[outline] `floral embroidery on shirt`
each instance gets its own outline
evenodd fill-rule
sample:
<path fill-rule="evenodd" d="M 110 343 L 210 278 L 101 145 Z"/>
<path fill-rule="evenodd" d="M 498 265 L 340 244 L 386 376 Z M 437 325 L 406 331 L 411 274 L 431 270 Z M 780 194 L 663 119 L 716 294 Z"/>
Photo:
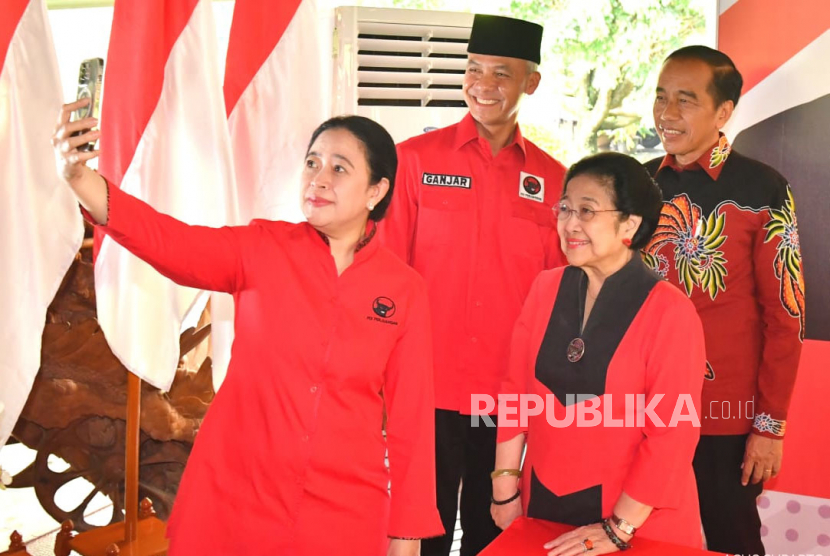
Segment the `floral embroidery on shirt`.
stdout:
<path fill-rule="evenodd" d="M 731 151 L 731 146 L 725 136 L 721 136 L 718 145 L 713 148 L 710 158 L 710 169 L 718 167 L 726 161 Z"/>
<path fill-rule="evenodd" d="M 717 250 L 723 245 L 727 238 L 723 233 L 725 225 L 725 214 L 716 210 L 704 219 L 700 207 L 691 202 L 686 193 L 664 203 L 655 233 L 645 251 L 645 262 L 659 274 L 661 269 L 659 252 L 665 244 L 674 244 L 675 263 L 678 273 L 679 280 L 689 296 L 696 286 L 709 293 L 710 298 L 714 299 L 720 291 L 725 291 L 725 277 L 728 273 L 726 267 L 727 262 L 722 251 Z"/>
<path fill-rule="evenodd" d="M 761 413 L 756 415 L 752 426 L 759 432 L 765 432 L 773 434 L 777 436 L 782 436 L 785 434 L 786 426 L 786 421 L 773 419 L 769 414 Z"/>
<path fill-rule="evenodd" d="M 661 254 L 654 254 L 643 252 L 642 255 L 645 264 L 665 280 L 668 277 L 669 265 L 667 257 Z"/>
<path fill-rule="evenodd" d="M 780 297 L 782 304 L 787 312 L 793 317 L 799 318 L 800 326 L 799 338 L 803 341 L 804 333 L 805 313 L 804 281 L 801 261 L 800 244 L 793 198 L 791 189 L 787 186 L 787 198 L 782 209 L 769 209 L 771 220 L 763 227 L 766 231 L 765 244 L 779 237 L 774 265 L 775 275 L 781 282 Z"/>

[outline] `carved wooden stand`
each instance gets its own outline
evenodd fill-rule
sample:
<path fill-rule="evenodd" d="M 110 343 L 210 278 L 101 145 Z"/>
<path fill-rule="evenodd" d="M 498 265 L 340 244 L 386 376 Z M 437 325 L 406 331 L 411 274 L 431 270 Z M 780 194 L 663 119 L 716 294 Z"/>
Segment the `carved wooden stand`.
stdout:
<path fill-rule="evenodd" d="M 0 556 L 31 556 L 26 550 L 26 548 L 22 540 L 22 536 L 15 529 L 10 536 L 10 543 L 8 551 L 0 552 Z"/>
<path fill-rule="evenodd" d="M 168 542 L 165 536 L 166 524 L 156 517 L 150 500 L 145 498 L 139 509 L 138 495 L 139 441 L 141 380 L 136 376 L 128 372 L 127 401 L 127 437 L 126 454 L 125 521 L 78 534 L 73 533 L 74 526 L 70 519 L 64 522 L 56 539 L 55 548 L 55 556 L 68 556 L 73 550 L 83 556 L 160 556 L 166 554 Z"/>

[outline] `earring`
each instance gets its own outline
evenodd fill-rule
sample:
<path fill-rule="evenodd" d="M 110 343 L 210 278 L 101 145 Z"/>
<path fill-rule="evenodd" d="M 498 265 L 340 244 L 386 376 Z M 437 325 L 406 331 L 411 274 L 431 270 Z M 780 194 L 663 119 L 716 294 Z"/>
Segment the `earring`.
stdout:
<path fill-rule="evenodd" d="M 631 239 L 626 238 L 622 240 L 622 242 L 625 246 L 630 248 L 632 243 Z"/>
<path fill-rule="evenodd" d="M 370 212 L 374 210 L 375 205 L 373 203 L 369 202 L 367 205 L 367 207 Z"/>

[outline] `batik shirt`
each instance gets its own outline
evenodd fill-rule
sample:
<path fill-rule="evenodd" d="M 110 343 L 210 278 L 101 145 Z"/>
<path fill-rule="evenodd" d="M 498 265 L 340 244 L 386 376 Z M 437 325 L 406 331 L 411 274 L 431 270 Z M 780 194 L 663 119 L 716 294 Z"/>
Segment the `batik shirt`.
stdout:
<path fill-rule="evenodd" d="M 662 276 L 680 288 L 693 301 L 704 324 L 707 364 L 702 401 L 702 435 L 744 434 L 752 431 L 770 437 L 783 437 L 804 334 L 804 282 L 793 194 L 786 179 L 771 167 L 733 151 L 723 135 L 717 144 L 693 164 L 682 168 L 672 155 L 650 161 L 647 167 L 663 191 L 664 204 L 656 232 L 644 252 L 644 261 Z"/>

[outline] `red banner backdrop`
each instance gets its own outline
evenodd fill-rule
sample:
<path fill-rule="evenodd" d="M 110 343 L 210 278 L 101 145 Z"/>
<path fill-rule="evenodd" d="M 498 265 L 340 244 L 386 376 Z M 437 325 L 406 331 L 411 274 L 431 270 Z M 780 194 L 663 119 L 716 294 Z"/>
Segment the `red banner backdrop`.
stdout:
<path fill-rule="evenodd" d="M 782 3 L 768 0 L 721 0 L 718 40 L 720 49 L 730 55 L 745 78 L 744 94 L 726 131 L 737 151 L 770 164 L 788 178 L 794 191 L 804 267 L 806 296 L 806 337 L 788 421 L 783 470 L 759 500 L 764 526 L 762 530 L 768 554 L 830 554 L 830 435 L 826 417 L 830 388 L 830 247 L 830 72 L 830 3 L 825 0 L 800 0 Z"/>

